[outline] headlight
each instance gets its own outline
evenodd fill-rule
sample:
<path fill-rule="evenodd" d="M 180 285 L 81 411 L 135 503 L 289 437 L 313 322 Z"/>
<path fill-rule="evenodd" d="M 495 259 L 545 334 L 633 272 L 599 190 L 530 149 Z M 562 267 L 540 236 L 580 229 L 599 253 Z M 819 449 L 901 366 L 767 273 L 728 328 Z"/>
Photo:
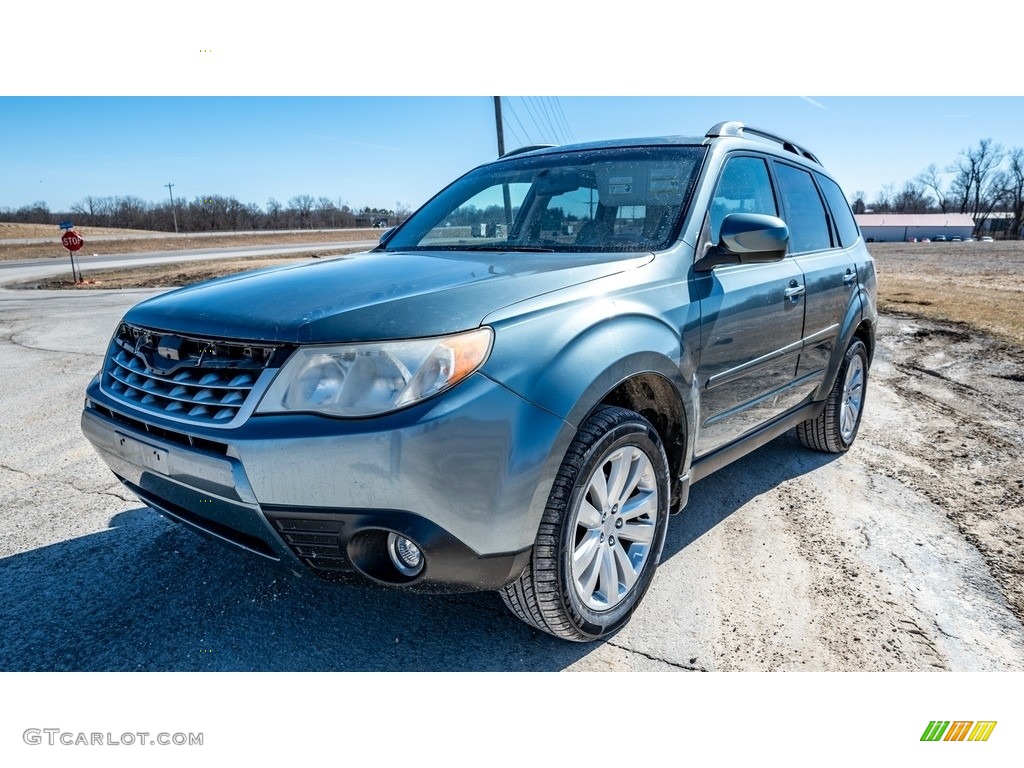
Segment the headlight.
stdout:
<path fill-rule="evenodd" d="M 478 369 L 488 357 L 493 337 L 492 329 L 486 327 L 452 336 L 404 341 L 301 347 L 288 359 L 257 408 L 257 412 L 313 411 L 339 417 L 362 417 L 382 414 L 414 404 L 452 387 Z"/>

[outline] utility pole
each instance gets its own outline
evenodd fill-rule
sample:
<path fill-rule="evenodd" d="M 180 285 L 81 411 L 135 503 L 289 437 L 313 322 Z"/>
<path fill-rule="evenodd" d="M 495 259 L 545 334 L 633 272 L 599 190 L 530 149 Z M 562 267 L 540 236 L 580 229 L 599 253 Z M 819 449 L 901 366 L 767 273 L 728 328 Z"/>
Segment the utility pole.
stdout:
<path fill-rule="evenodd" d="M 498 154 L 499 158 L 505 154 L 502 113 L 501 110 L 501 96 L 494 96 L 494 101 Z M 511 231 L 512 221 L 512 210 L 510 192 L 508 184 L 503 184 L 503 198 L 505 217 L 505 238 L 507 239 Z"/>
<path fill-rule="evenodd" d="M 497 138 L 498 156 L 502 157 L 505 153 L 501 104 L 501 96 L 493 96 L 494 104 Z"/>
<path fill-rule="evenodd" d="M 172 210 L 172 215 L 174 223 L 175 233 L 178 234 L 178 227 L 176 219 L 176 212 L 174 204 L 172 188 L 174 185 L 170 183 L 163 185 L 169 188 L 170 199 Z"/>

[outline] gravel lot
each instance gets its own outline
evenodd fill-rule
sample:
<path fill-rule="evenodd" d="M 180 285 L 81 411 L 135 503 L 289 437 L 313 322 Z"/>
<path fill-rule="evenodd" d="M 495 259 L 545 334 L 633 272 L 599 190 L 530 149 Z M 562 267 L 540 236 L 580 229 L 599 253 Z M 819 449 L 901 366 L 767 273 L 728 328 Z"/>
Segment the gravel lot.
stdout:
<path fill-rule="evenodd" d="M 79 432 L 78 421 L 84 388 L 98 367 L 105 343 L 122 312 L 151 291 L 52 292 L 0 290 L 0 379 L 5 405 L 0 414 L 0 577 L 7 595 L 0 603 L 0 670 L 929 670 L 1024 671 L 1021 448 L 1024 443 L 1024 359 L 1019 348 L 947 323 L 883 316 L 863 427 L 854 448 L 841 458 L 806 452 L 788 435 L 694 486 L 688 508 L 670 522 L 666 554 L 652 588 L 631 624 L 607 642 L 585 646 L 566 644 L 532 631 L 510 616 L 494 594 L 447 597 L 418 596 L 361 585 L 334 587 L 274 570 L 180 529 L 138 503 L 119 486 Z"/>

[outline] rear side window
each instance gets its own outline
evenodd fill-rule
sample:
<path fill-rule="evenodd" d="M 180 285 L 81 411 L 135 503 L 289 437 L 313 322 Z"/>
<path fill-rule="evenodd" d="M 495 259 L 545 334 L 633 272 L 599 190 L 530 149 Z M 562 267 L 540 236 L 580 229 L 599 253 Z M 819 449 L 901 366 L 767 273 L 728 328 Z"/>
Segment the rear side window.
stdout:
<path fill-rule="evenodd" d="M 832 248 L 832 244 L 828 218 L 820 196 L 809 172 L 786 164 L 776 163 L 775 166 L 785 213 L 784 217 L 790 231 L 790 253 L 800 253 Z"/>
<path fill-rule="evenodd" d="M 837 184 L 830 179 L 820 174 L 816 174 L 819 183 L 832 214 L 841 243 L 844 247 L 852 245 L 861 235 L 846 198 Z"/>

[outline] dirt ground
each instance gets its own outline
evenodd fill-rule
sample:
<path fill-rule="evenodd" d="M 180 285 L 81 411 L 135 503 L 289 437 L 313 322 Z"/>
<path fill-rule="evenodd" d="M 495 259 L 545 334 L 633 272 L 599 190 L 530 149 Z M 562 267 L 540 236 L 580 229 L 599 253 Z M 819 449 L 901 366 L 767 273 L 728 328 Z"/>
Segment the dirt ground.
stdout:
<path fill-rule="evenodd" d="M 963 537 L 980 551 L 1018 619 L 1024 620 L 1024 382 L 1024 351 L 1021 347 L 992 338 L 965 325 L 885 315 L 880 329 L 886 341 L 872 369 L 874 402 L 869 402 L 866 423 L 870 447 L 861 454 L 868 467 L 882 477 L 897 479 L 933 502 L 959 529 Z"/>
<path fill-rule="evenodd" d="M 868 246 L 876 262 L 879 279 L 880 310 L 908 313 L 927 318 L 964 322 L 1024 347 L 1024 241 L 1002 241 L 991 243 L 974 242 L 950 243 L 873 243 Z"/>

